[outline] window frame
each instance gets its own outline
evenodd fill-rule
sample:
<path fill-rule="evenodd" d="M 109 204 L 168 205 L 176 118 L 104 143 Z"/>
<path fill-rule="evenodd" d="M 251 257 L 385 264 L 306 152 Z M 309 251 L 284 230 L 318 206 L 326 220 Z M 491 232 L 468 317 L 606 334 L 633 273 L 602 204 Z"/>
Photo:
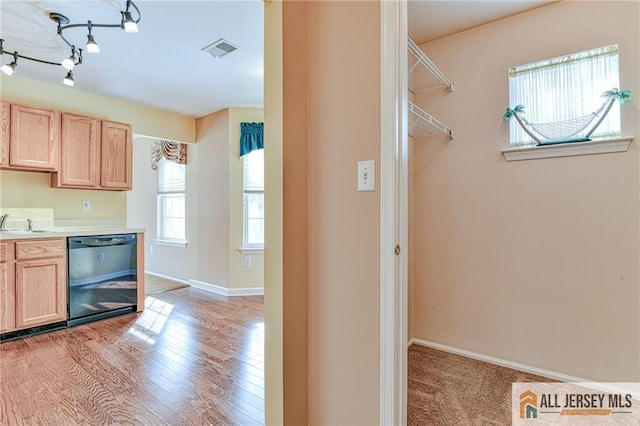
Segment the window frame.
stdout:
<path fill-rule="evenodd" d="M 163 158 L 158 163 L 158 175 L 156 181 L 157 185 L 156 196 L 157 227 L 156 231 L 157 237 L 155 242 L 162 245 L 168 245 L 180 247 L 185 247 L 187 242 L 186 235 L 187 235 L 186 210 L 187 207 L 186 202 L 186 191 L 187 187 L 186 176 L 186 164 L 182 164 L 184 175 L 184 187 L 180 190 L 176 190 L 160 191 L 160 185 L 161 167 L 166 164 L 174 161 Z M 164 200 L 169 198 L 182 198 L 184 206 L 184 215 L 183 219 L 184 223 L 184 234 L 183 238 L 173 238 L 166 235 L 164 227 L 165 217 Z"/>
<path fill-rule="evenodd" d="M 248 156 L 257 151 L 263 151 L 263 149 L 255 150 L 248 153 L 241 157 L 243 164 L 242 168 L 243 172 L 242 184 L 243 222 L 243 238 L 241 252 L 255 251 L 259 251 L 264 249 L 264 188 L 264 174 L 262 180 L 262 186 L 254 187 L 246 187 L 246 177 L 245 175 L 247 167 Z M 262 243 L 249 243 L 248 239 L 249 235 L 249 207 L 248 196 L 251 194 L 262 194 L 263 212 L 262 220 L 263 226 Z M 264 155 L 262 165 L 264 166 Z"/>

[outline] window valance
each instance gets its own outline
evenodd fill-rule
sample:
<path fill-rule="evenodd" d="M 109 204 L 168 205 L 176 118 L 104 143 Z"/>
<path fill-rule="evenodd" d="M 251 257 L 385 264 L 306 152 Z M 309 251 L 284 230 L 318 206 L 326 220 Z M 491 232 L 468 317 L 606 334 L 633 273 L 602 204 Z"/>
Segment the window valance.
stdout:
<path fill-rule="evenodd" d="M 246 123 L 241 123 L 240 152 L 240 157 L 252 151 L 264 148 L 264 125 L 262 122 Z"/>
<path fill-rule="evenodd" d="M 153 170 L 157 170 L 159 161 L 164 157 L 168 160 L 181 164 L 187 164 L 187 144 L 163 140 L 152 142 L 151 151 L 151 166 Z"/>

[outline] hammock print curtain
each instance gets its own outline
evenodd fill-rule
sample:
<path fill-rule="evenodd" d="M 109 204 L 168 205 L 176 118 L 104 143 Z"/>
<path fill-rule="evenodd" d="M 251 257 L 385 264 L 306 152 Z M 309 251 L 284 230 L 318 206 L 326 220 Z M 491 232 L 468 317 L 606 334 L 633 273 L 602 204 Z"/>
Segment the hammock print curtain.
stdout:
<path fill-rule="evenodd" d="M 618 45 L 612 45 L 515 67 L 509 69 L 509 106 L 525 105 L 525 118 L 531 123 L 542 123 L 555 122 L 583 116 L 598 110 L 606 100 L 599 96 L 606 91 L 619 86 Z M 614 136 L 620 133 L 620 112 L 617 101 L 591 138 Z M 512 145 L 532 141 L 517 124 L 516 120 L 512 120 L 510 132 Z"/>
<path fill-rule="evenodd" d="M 187 144 L 163 140 L 153 142 L 151 152 L 151 166 L 153 170 L 158 170 L 158 164 L 163 157 L 179 164 L 187 164 Z"/>
<path fill-rule="evenodd" d="M 254 150 L 263 149 L 264 147 L 264 126 L 262 122 L 256 123 L 243 123 L 241 125 L 240 150 L 240 156 L 247 154 Z"/>

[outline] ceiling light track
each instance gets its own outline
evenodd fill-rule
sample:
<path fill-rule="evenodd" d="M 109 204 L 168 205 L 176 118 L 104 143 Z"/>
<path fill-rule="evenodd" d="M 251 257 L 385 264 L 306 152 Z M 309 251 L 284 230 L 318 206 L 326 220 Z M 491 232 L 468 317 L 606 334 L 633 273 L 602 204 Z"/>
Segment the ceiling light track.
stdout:
<path fill-rule="evenodd" d="M 0 38 L 0 59 L 4 54 L 12 56 L 13 62 L 0 66 L 0 71 L 12 76 L 17 66 L 18 59 L 23 59 L 49 65 L 62 66 L 67 72 L 66 76 L 62 82 L 66 85 L 73 86 L 73 76 L 72 69 L 77 65 L 82 64 L 83 59 L 82 54 L 84 49 L 78 48 L 67 39 L 64 35 L 64 31 L 68 29 L 82 27 L 87 29 L 87 36 L 86 51 L 90 53 L 99 53 L 100 49 L 92 33 L 93 28 L 118 28 L 130 33 L 138 32 L 138 24 L 141 19 L 141 14 L 139 9 L 132 0 L 127 0 L 125 10 L 120 12 L 121 16 L 120 22 L 111 24 L 105 23 L 94 23 L 90 20 L 85 23 L 69 24 L 69 19 L 65 16 L 56 12 L 49 13 L 49 18 L 53 21 L 57 23 L 57 35 L 68 45 L 71 50 L 71 55 L 59 62 L 50 61 L 19 54 L 17 51 L 12 51 L 4 50 L 3 44 L 4 40 Z M 136 19 L 134 19 L 131 10 L 135 10 Z"/>

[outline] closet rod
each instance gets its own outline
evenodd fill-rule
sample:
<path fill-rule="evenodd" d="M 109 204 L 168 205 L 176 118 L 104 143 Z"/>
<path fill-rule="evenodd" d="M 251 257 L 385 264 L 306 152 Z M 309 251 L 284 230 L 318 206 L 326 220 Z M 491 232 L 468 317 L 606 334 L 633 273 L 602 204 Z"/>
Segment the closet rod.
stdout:
<path fill-rule="evenodd" d="M 414 104 L 410 101 L 408 101 L 408 111 L 413 114 L 417 118 L 414 120 L 409 120 L 412 127 L 416 126 L 429 132 L 430 128 L 424 126 L 424 123 L 428 124 L 432 127 L 438 130 L 446 135 L 452 139 L 454 138 L 453 129 L 451 129 L 431 115 Z"/>
<path fill-rule="evenodd" d="M 411 38 L 408 38 L 408 44 L 409 50 L 415 57 L 417 61 L 409 72 L 410 74 L 418 63 L 422 64 L 428 70 L 446 87 L 447 87 L 449 91 L 453 91 L 454 86 L 453 82 L 448 79 L 437 67 L 429 58 L 417 45 Z"/>

